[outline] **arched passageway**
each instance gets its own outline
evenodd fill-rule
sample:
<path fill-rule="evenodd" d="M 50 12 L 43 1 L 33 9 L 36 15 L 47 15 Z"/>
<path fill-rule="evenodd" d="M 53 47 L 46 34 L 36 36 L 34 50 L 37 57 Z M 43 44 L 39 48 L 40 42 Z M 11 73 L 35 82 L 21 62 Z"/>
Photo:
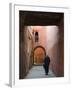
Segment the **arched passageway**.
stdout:
<path fill-rule="evenodd" d="M 41 46 L 36 46 L 34 49 L 33 53 L 34 63 L 35 64 L 39 64 L 37 65 L 42 64 L 43 64 L 43 61 L 45 57 L 46 53 L 45 48 Z"/>
<path fill-rule="evenodd" d="M 52 70 L 58 78 L 59 77 L 63 77 L 64 75 L 64 13 L 50 12 L 52 13 L 48 12 L 36 12 L 32 11 L 34 12 L 28 11 L 20 11 L 19 14 L 19 79 L 24 79 L 28 72 L 29 72 L 30 68 L 31 67 L 32 67 L 34 63 L 38 64 L 42 64 L 43 63 L 43 59 L 45 54 L 48 53 L 48 55 L 49 55 L 51 59 L 51 63 L 50 65 Z M 38 31 L 41 30 L 39 31 L 43 31 L 45 32 L 41 32 L 39 33 L 39 37 L 40 38 L 36 38 L 36 42 L 34 42 L 33 31 L 32 33 L 32 37 L 28 32 L 29 28 L 27 28 L 29 26 L 42 26 L 40 27 L 44 26 L 45 30 L 43 30 L 39 28 Z M 56 36 L 56 29 L 54 30 L 49 29 L 45 26 L 50 26 L 48 25 L 52 26 L 53 25 L 58 26 L 58 31 Z M 41 45 L 45 47 L 45 50 L 43 47 L 39 46 L 35 47 L 35 48 L 33 47 L 37 45 L 38 39 L 40 40 L 38 41 L 40 41 L 38 45 Z M 49 36 L 47 37 L 46 38 L 45 40 L 45 35 L 46 36 Z M 34 57 L 37 56 L 37 59 Z M 56 37 L 58 34 L 58 38 Z M 55 40 L 57 41 L 55 44 Z M 47 31 L 47 32 L 44 31 L 48 30 Z M 33 44 L 36 43 L 36 45 Z M 34 69 L 35 71 L 37 70 L 35 69 Z M 52 36 L 54 35 L 55 37 Z M 46 48 L 46 53 L 45 51 Z M 29 30 L 31 31 L 32 31 L 32 30 Z M 46 42 L 44 41 L 46 40 Z M 40 53 L 41 51 L 41 55 Z M 38 71 L 40 71 L 39 69 Z M 31 29 L 33 28 L 30 28 Z M 34 51 L 33 49 L 34 48 Z M 39 53 L 36 53 L 37 52 Z M 34 55 L 31 55 L 32 54 Z M 35 72 L 34 73 L 35 75 Z"/>

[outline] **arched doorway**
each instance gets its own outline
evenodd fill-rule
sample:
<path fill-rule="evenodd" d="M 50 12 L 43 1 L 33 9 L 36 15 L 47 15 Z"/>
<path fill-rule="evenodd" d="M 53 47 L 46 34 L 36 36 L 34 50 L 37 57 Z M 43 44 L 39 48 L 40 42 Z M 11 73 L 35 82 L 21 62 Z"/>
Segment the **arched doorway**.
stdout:
<path fill-rule="evenodd" d="M 45 48 L 41 46 L 38 46 L 34 48 L 34 54 L 33 52 L 34 60 L 34 64 L 39 65 L 39 64 L 43 64 L 43 61 L 45 57 L 46 53 Z"/>

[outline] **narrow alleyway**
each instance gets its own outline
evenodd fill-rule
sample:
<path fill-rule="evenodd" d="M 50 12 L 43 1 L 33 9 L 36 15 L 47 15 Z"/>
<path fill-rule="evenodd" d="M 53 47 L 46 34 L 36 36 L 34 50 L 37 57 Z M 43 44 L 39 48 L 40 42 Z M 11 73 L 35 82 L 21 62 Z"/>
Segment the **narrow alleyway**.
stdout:
<path fill-rule="evenodd" d="M 55 76 L 51 70 L 49 70 L 49 74 L 47 75 L 46 76 L 43 68 L 43 66 L 33 66 L 32 69 L 31 69 L 26 77 L 26 79 L 35 78 L 46 78 L 55 77 Z"/>
<path fill-rule="evenodd" d="M 47 12 L 31 11 L 21 11 L 20 9 L 19 14 L 19 79 L 22 79 L 27 78 L 25 79 L 34 78 L 42 78 L 59 77 L 64 77 L 64 13 L 54 12 Z M 43 66 L 35 66 L 32 64 L 41 65 L 44 63 L 44 59 L 47 54 L 50 58 L 50 64 L 51 62 L 50 66 L 51 70 L 49 70 L 49 73 L 46 77 Z M 53 73 L 54 71 L 54 75 Z"/>

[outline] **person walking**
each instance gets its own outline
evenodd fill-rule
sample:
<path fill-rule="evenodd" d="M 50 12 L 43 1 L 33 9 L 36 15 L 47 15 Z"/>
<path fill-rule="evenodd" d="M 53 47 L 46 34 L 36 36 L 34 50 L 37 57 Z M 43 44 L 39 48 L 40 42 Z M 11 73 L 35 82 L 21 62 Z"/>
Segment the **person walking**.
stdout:
<path fill-rule="evenodd" d="M 48 55 L 47 55 L 44 60 L 44 62 L 43 66 L 45 71 L 45 75 L 48 75 L 49 69 L 50 59 Z"/>

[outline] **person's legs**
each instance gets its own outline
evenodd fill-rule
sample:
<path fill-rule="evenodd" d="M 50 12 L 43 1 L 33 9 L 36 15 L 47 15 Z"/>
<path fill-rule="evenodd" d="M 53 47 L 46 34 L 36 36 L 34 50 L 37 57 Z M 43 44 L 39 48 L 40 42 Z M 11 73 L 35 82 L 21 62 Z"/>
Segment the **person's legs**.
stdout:
<path fill-rule="evenodd" d="M 48 66 L 46 66 L 46 75 L 48 75 Z"/>
<path fill-rule="evenodd" d="M 45 71 L 45 75 L 47 72 L 46 65 L 45 64 L 43 66 Z"/>
<path fill-rule="evenodd" d="M 49 72 L 49 65 L 48 67 L 48 74 Z"/>

